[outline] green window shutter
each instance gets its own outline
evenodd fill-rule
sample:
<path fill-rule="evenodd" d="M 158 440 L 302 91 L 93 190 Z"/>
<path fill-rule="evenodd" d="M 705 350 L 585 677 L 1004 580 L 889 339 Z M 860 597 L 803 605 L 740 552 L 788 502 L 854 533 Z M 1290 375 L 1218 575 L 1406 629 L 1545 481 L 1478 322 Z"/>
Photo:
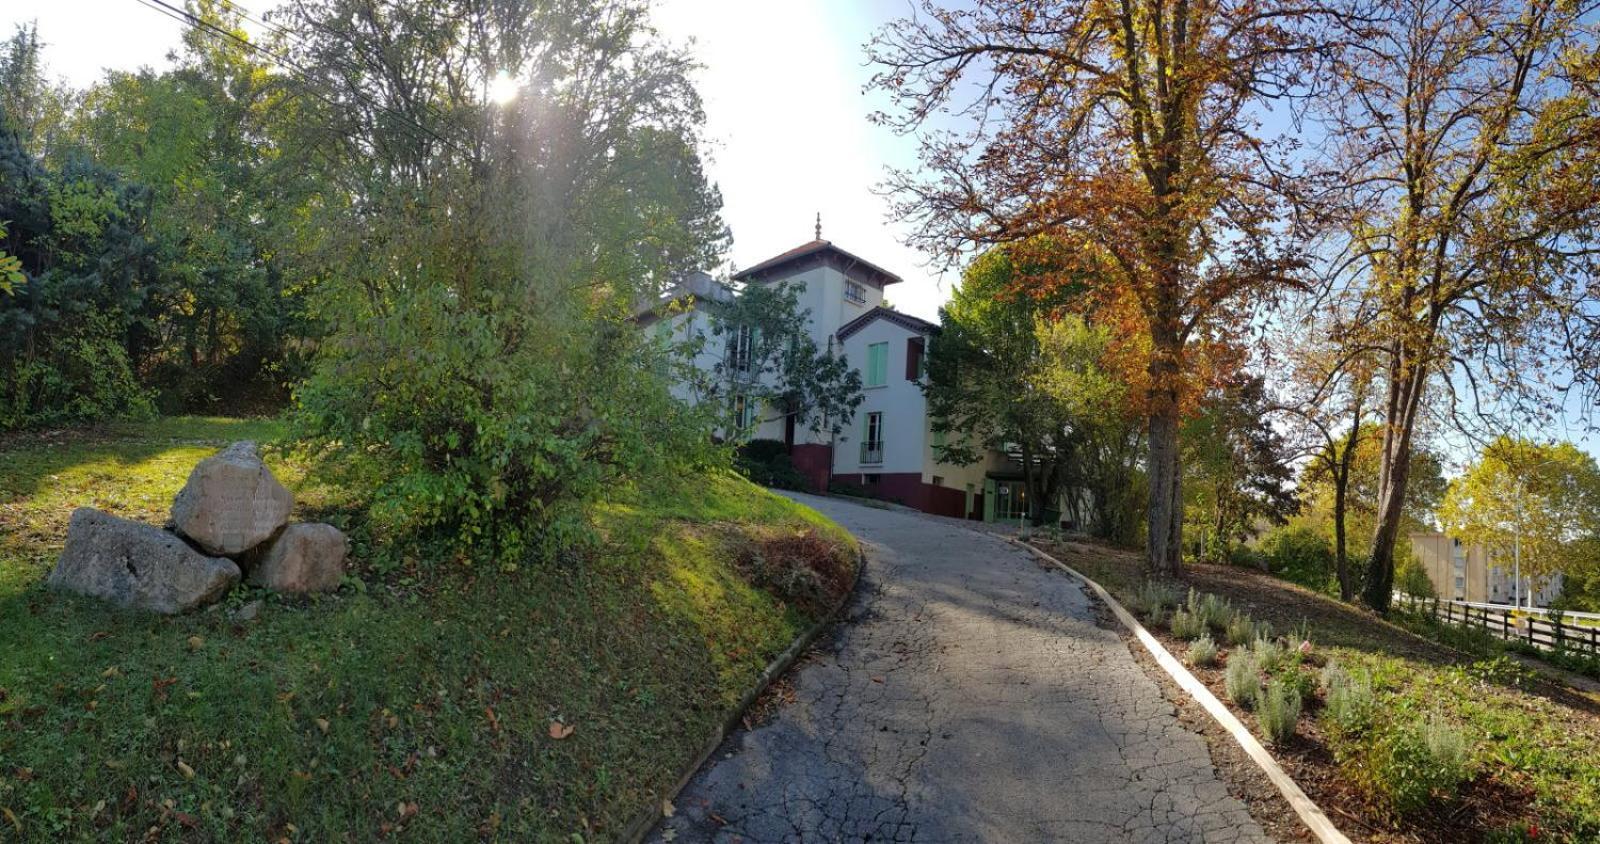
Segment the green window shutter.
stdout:
<path fill-rule="evenodd" d="M 866 386 L 881 386 L 887 384 L 887 362 L 888 343 L 875 343 L 868 346 L 868 370 L 866 376 Z"/>

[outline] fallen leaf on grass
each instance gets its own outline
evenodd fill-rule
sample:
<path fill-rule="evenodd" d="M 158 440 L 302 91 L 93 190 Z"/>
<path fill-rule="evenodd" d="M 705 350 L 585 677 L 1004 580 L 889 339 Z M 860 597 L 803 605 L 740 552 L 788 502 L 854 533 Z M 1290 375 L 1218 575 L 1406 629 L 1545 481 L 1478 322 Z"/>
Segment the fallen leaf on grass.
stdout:
<path fill-rule="evenodd" d="M 558 721 L 550 723 L 549 734 L 550 738 L 557 740 L 563 740 L 570 736 L 575 730 L 575 725 L 566 725 Z"/>
<path fill-rule="evenodd" d="M 88 636 L 88 641 L 95 642 L 103 640 L 110 637 L 110 631 L 97 631 Z"/>
<path fill-rule="evenodd" d="M 168 678 L 161 678 L 157 677 L 152 679 L 152 687 L 153 695 L 158 702 L 165 702 L 168 697 L 167 688 L 171 686 L 177 682 L 178 678 L 175 676 Z"/>
<path fill-rule="evenodd" d="M 496 714 L 492 708 L 486 706 L 484 709 L 485 714 L 494 732 L 500 732 L 500 723 Z"/>
<path fill-rule="evenodd" d="M 192 767 L 181 759 L 176 762 L 176 767 L 185 779 L 191 780 L 195 777 L 196 773 Z"/>
<path fill-rule="evenodd" d="M 23 828 L 15 814 L 8 808 L 0 807 L 0 811 L 12 825 L 19 835 L 23 832 Z"/>
<path fill-rule="evenodd" d="M 330 722 L 324 718 L 315 718 L 314 722 L 318 728 L 323 734 L 328 734 L 330 727 Z"/>
<path fill-rule="evenodd" d="M 675 808 L 673 804 L 670 800 L 662 800 L 662 813 L 663 817 L 672 818 L 675 813 Z"/>
<path fill-rule="evenodd" d="M 203 638 L 197 635 L 192 635 L 186 641 L 186 645 L 190 651 L 197 651 L 204 645 L 205 641 Z"/>

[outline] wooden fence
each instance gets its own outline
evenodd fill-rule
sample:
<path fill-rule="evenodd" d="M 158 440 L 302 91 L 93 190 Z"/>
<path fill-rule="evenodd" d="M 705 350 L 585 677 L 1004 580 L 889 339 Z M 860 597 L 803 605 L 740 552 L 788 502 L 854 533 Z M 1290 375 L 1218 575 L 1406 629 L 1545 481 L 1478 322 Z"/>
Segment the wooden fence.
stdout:
<path fill-rule="evenodd" d="M 1578 651 L 1593 656 L 1600 656 L 1600 626 L 1573 623 L 1565 619 L 1559 621 L 1523 610 L 1432 598 L 1422 598 L 1396 593 L 1395 604 L 1411 612 L 1463 627 L 1475 627 L 1506 641 L 1520 641 L 1541 649 Z"/>

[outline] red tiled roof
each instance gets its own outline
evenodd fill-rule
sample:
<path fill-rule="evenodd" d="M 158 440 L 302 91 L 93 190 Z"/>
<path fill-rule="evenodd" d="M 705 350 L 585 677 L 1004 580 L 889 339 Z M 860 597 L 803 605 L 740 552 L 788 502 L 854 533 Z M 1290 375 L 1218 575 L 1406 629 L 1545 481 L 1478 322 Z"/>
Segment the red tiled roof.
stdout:
<path fill-rule="evenodd" d="M 842 341 L 857 332 L 876 319 L 882 318 L 915 332 L 923 334 L 939 333 L 940 328 L 937 324 L 882 306 L 878 306 L 840 327 L 836 333 L 837 338 Z"/>
<path fill-rule="evenodd" d="M 886 285 L 901 282 L 900 277 L 834 245 L 828 240 L 813 240 L 734 274 L 732 278 L 740 281 L 815 254 L 824 253 L 832 253 L 851 263 L 859 265 L 882 278 L 882 284 Z"/>

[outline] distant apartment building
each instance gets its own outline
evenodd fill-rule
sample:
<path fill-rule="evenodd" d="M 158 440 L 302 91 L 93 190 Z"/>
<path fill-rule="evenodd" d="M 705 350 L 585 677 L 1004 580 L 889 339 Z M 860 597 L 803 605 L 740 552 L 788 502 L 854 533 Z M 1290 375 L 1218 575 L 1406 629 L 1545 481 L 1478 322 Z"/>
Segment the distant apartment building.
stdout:
<path fill-rule="evenodd" d="M 1002 452 L 992 451 L 972 466 L 944 463 L 936 457 L 941 438 L 932 432 L 924 393 L 925 359 L 939 332 L 939 326 L 884 305 L 884 289 L 901 281 L 900 277 L 821 238 L 819 228 L 816 239 L 732 275 L 734 285 L 786 285 L 800 287 L 799 306 L 809 314 L 808 331 L 819 348 L 842 353 L 862 377 L 863 399 L 848 429 L 837 435 L 813 432 L 782 407 L 763 406 L 740 395 L 729 396 L 742 427 L 752 428 L 756 438 L 779 440 L 787 444 L 791 458 L 814 491 L 824 491 L 830 484 L 849 486 L 877 498 L 937 514 L 970 519 L 1016 519 L 1025 509 L 1019 464 Z M 679 341 L 699 336 L 705 339 L 695 366 L 709 370 L 728 355 L 737 355 L 738 332 L 728 332 L 720 343 L 712 339 L 710 316 L 697 304 L 737 296 L 736 288 L 696 272 L 639 315 L 639 324 Z M 679 302 L 680 308 L 662 308 L 668 302 Z"/>
<path fill-rule="evenodd" d="M 1432 583 L 1437 597 L 1462 601 L 1510 604 L 1514 597 L 1520 603 L 1526 604 L 1526 597 L 1513 587 L 1511 559 L 1497 559 L 1482 545 L 1465 545 L 1458 540 L 1438 531 L 1410 533 L 1413 552 Z M 1541 607 L 1547 606 L 1561 593 L 1562 579 L 1559 573 L 1550 578 L 1533 580 L 1533 605 Z M 1525 577 L 1522 589 L 1530 588 Z"/>

